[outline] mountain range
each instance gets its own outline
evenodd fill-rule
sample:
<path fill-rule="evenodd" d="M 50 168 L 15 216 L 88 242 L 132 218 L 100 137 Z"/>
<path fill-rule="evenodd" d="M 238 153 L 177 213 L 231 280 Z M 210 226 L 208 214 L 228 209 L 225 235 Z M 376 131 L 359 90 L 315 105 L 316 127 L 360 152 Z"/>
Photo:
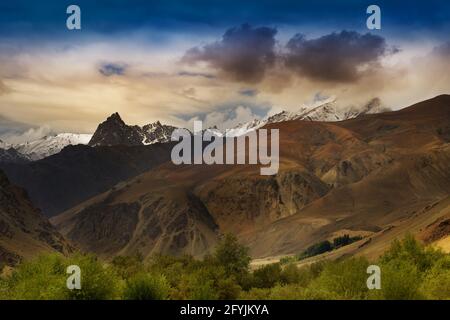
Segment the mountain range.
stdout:
<path fill-rule="evenodd" d="M 92 146 L 105 146 L 122 145 L 135 146 L 169 142 L 172 132 L 178 127 L 162 124 L 158 121 L 143 126 L 127 125 L 122 119 L 118 113 L 114 113 L 99 125 L 94 134 L 63 133 L 47 135 L 37 140 L 18 144 L 10 144 L 0 140 L 0 162 L 13 162 L 36 161 L 58 153 L 67 146 L 80 144 Z M 356 117 L 365 114 L 384 112 L 389 110 L 382 106 L 380 99 L 374 98 L 364 105 L 357 107 L 343 107 L 338 105 L 334 97 L 309 106 L 305 106 L 294 112 L 283 111 L 274 115 L 250 121 L 225 130 L 229 136 L 238 136 L 259 128 L 267 124 L 292 120 L 329 121 L 340 121 Z"/>
<path fill-rule="evenodd" d="M 390 109 L 383 106 L 379 98 L 373 98 L 366 104 L 358 107 L 352 106 L 343 107 L 338 104 L 336 98 L 332 97 L 322 101 L 316 102 L 315 104 L 308 106 L 304 106 L 294 112 L 283 111 L 273 115 L 268 116 L 262 119 L 256 119 L 236 126 L 226 132 L 231 136 L 238 136 L 272 123 L 275 123 L 294 120 L 319 121 L 330 122 L 348 120 L 366 114 L 380 113 L 390 111 Z"/>
<path fill-rule="evenodd" d="M 58 153 L 65 147 L 69 145 L 87 144 L 90 140 L 92 136 L 91 134 L 60 133 L 61 134 L 57 134 L 49 135 L 45 136 L 40 139 L 11 146 L 20 153 L 26 156 L 32 160 L 39 160 L 54 154 Z"/>
<path fill-rule="evenodd" d="M 138 134 L 143 128 L 126 125 L 118 114 L 114 114 L 99 126 L 88 145 L 69 146 L 56 154 L 37 161 L 22 163 L 4 163 L 0 165 L 12 183 L 26 189 L 32 201 L 71 245 L 87 252 L 93 252 L 107 259 L 115 256 L 139 253 L 146 257 L 156 253 L 204 255 L 211 250 L 222 233 L 235 233 L 241 242 L 250 248 L 252 257 L 260 258 L 297 253 L 311 245 L 344 234 L 358 235 L 364 239 L 332 254 L 360 254 L 372 257 L 379 255 L 394 238 L 410 232 L 427 241 L 448 241 L 450 218 L 450 95 L 442 95 L 397 111 L 380 113 L 380 104 L 375 100 L 357 112 L 350 110 L 334 112 L 335 104 L 331 101 L 305 113 L 281 113 L 265 120 L 262 125 L 256 121 L 236 129 L 275 128 L 280 130 L 280 170 L 275 176 L 260 176 L 258 165 L 175 165 L 169 160 L 173 142 L 144 145 L 144 136 Z M 312 121 L 318 114 L 333 118 L 350 117 L 341 121 Z"/>
<path fill-rule="evenodd" d="M 93 147 L 98 146 L 129 145 L 127 146 L 147 145 L 159 143 L 169 142 L 172 132 L 177 128 L 175 127 L 166 125 L 162 125 L 159 121 L 140 127 L 136 125 L 132 126 L 125 124 L 118 113 L 114 113 L 99 125 L 88 145 Z"/>
<path fill-rule="evenodd" d="M 250 248 L 253 257 L 263 257 L 299 252 L 308 246 L 343 233 L 361 235 L 367 243 L 358 250 L 374 254 L 383 248 L 380 243 L 399 232 L 426 230 L 440 219 L 450 219 L 450 96 L 444 95 L 398 111 L 365 115 L 339 122 L 324 122 L 292 120 L 267 124 L 263 128 L 278 128 L 280 132 L 280 170 L 276 176 L 260 176 L 257 165 L 190 165 L 175 166 L 170 161 L 157 166 L 52 218 L 52 222 L 62 234 L 82 249 L 108 258 L 118 254 L 131 254 L 139 252 L 146 257 L 158 252 L 201 256 L 210 249 L 222 233 L 231 232 Z"/>

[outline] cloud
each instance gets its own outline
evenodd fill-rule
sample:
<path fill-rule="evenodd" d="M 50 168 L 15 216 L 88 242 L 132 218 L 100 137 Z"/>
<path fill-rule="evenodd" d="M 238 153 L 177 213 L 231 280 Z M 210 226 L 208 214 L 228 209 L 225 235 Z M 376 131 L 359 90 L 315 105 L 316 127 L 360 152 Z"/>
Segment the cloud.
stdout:
<path fill-rule="evenodd" d="M 215 111 L 199 116 L 191 118 L 186 121 L 185 127 L 192 128 L 192 122 L 199 120 L 203 121 L 203 128 L 209 128 L 216 127 L 220 130 L 236 127 L 237 125 L 251 121 L 255 119 L 260 119 L 261 117 L 253 112 L 252 108 L 245 106 L 238 106 L 234 108 L 221 111 Z"/>
<path fill-rule="evenodd" d="M 324 101 L 330 98 L 329 96 L 321 92 L 316 92 L 314 95 L 313 99 L 313 103 L 317 102 Z"/>
<path fill-rule="evenodd" d="M 239 90 L 239 94 L 244 96 L 253 97 L 257 96 L 259 92 L 257 89 L 248 89 L 247 88 Z"/>
<path fill-rule="evenodd" d="M 53 130 L 48 126 L 43 126 L 35 128 L 30 128 L 27 130 L 23 132 L 16 134 L 10 133 L 3 135 L 2 136 L 3 139 L 8 142 L 14 144 L 18 144 L 26 142 L 30 142 L 36 140 L 37 140 L 45 136 L 50 134 L 54 134 Z"/>
<path fill-rule="evenodd" d="M 377 35 L 368 34 L 363 34 L 353 31 L 342 31 L 339 33 L 333 33 L 314 39 L 307 40 L 304 35 L 298 34 L 289 40 L 286 46 L 287 52 L 285 56 L 285 65 L 301 76 L 310 78 L 314 80 L 337 82 L 351 82 L 357 80 L 365 74 L 373 71 L 382 57 L 392 52 L 388 47 L 384 38 Z"/>
<path fill-rule="evenodd" d="M 230 79 L 244 82 L 257 83 L 262 80 L 267 69 L 274 65 L 276 57 L 275 48 L 275 36 L 277 32 L 276 28 L 262 27 L 253 27 L 248 24 L 243 25 L 229 29 L 225 32 L 221 40 L 201 47 L 195 47 L 188 50 L 180 61 L 184 63 L 193 65 L 199 62 L 204 62 L 214 69 L 217 69 Z"/>
<path fill-rule="evenodd" d="M 28 124 L 12 120 L 9 118 L 2 115 L 0 115 L 0 136 L 5 137 L 3 136 L 10 135 L 15 135 L 20 134 L 25 131 L 32 127 Z"/>
<path fill-rule="evenodd" d="M 124 75 L 125 72 L 127 68 L 127 65 L 122 63 L 104 63 L 99 67 L 98 71 L 103 75 L 107 77 L 114 75 Z"/>
<path fill-rule="evenodd" d="M 8 93 L 11 92 L 11 89 L 5 85 L 3 81 L 0 80 L 0 96 Z"/>
<path fill-rule="evenodd" d="M 449 58 L 450 56 L 450 41 L 446 42 L 441 44 L 441 45 L 434 47 L 434 48 L 431 53 L 433 55 L 438 56 L 436 57 Z"/>
<path fill-rule="evenodd" d="M 187 77 L 200 77 L 208 79 L 214 79 L 215 77 L 216 76 L 206 73 L 196 72 L 182 71 L 177 73 L 178 76 Z"/>
<path fill-rule="evenodd" d="M 29 124 L 13 120 L 0 114 L 0 139 L 8 142 L 14 144 L 26 142 L 35 140 L 41 138 L 46 135 L 53 133 L 49 126 L 45 125 L 46 126 L 36 127 Z"/>

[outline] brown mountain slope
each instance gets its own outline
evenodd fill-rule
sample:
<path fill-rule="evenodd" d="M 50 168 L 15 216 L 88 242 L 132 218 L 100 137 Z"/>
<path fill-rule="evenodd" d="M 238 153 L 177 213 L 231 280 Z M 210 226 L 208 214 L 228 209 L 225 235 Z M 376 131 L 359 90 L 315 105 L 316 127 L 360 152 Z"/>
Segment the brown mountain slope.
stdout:
<path fill-rule="evenodd" d="M 450 147 L 448 138 L 450 134 L 450 96 L 444 95 L 395 112 L 367 115 L 347 121 L 332 123 L 293 121 L 271 124 L 266 127 L 280 129 L 280 170 L 276 176 L 260 176 L 258 166 L 216 165 L 193 165 L 175 166 L 170 163 L 163 164 L 112 190 L 71 209 L 52 220 L 63 234 L 77 243 L 81 248 L 108 256 L 139 251 L 146 255 L 156 252 L 189 253 L 198 255 L 210 248 L 219 232 L 234 232 L 250 248 L 253 256 L 257 257 L 298 252 L 307 246 L 345 230 L 366 235 L 378 233 L 393 224 L 413 216 L 428 206 L 447 197 L 450 193 Z M 120 228 L 103 222 L 112 220 L 125 225 L 127 232 L 119 233 Z M 157 219 L 144 215 L 147 209 L 157 213 Z M 97 234 L 94 238 L 88 236 L 88 228 Z M 115 206 L 129 209 L 111 210 Z"/>
<path fill-rule="evenodd" d="M 169 160 L 171 147 L 170 143 L 145 146 L 133 146 L 91 147 L 82 145 L 66 147 L 59 153 L 41 160 L 23 164 L 0 164 L 1 169 L 6 173 L 11 182 L 27 190 L 33 203 L 42 210 L 45 215 L 50 217 L 70 208 L 77 204 L 111 188 L 119 182 L 133 177 Z"/>
<path fill-rule="evenodd" d="M 390 247 L 393 240 L 402 238 L 407 234 L 414 234 L 418 239 L 423 241 L 427 244 L 436 246 L 442 249 L 446 252 L 450 252 L 450 232 L 448 229 L 450 222 L 450 196 L 446 198 L 426 206 L 410 215 L 387 226 L 378 232 L 365 234 L 365 238 L 350 245 L 342 247 L 336 250 L 302 260 L 298 262 L 298 265 L 306 265 L 326 259 L 337 259 L 346 256 L 356 255 L 365 257 L 374 260 Z M 255 268 L 265 264 L 277 262 L 286 255 L 277 255 L 266 258 L 256 259 L 252 261 L 252 267 Z M 358 234 L 354 231 L 342 228 L 342 232 L 332 234 L 328 239 L 332 241 L 334 237 L 344 234 Z"/>
<path fill-rule="evenodd" d="M 33 256 L 40 252 L 55 251 L 66 253 L 70 251 L 71 247 L 66 241 L 42 215 L 38 210 L 34 208 L 27 195 L 24 190 L 10 184 L 4 173 L 0 171 L 0 264 L 14 265 L 23 258 L 28 258 Z"/>

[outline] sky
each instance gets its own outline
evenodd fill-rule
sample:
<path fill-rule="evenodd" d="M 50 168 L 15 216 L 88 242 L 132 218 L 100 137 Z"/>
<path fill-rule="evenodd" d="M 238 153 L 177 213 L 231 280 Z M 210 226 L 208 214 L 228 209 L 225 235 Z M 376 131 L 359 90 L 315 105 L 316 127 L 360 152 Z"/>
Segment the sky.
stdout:
<path fill-rule="evenodd" d="M 259 0 L 221 1 L 213 0 L 117 1 L 31 1 L 17 0 L 0 2 L 0 139 L 15 143 L 34 139 L 51 132 L 92 133 L 100 122 L 113 112 L 119 112 L 126 123 L 142 125 L 158 120 L 171 125 L 189 127 L 193 120 L 203 120 L 207 126 L 229 127 L 284 110 L 293 111 L 329 97 L 335 97 L 340 106 L 359 106 L 378 96 L 385 106 L 395 110 L 437 95 L 450 92 L 450 1 L 391 1 L 325 0 L 311 1 Z M 381 30 L 368 30 L 366 8 L 373 3 L 381 8 Z M 73 3 L 81 8 L 81 30 L 68 30 L 66 9 Z"/>

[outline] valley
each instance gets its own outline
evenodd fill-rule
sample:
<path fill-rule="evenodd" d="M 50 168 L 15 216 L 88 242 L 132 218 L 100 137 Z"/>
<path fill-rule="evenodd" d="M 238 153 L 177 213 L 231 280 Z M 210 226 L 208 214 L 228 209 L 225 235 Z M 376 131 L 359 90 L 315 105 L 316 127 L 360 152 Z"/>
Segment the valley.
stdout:
<path fill-rule="evenodd" d="M 279 171 L 276 175 L 260 176 L 260 165 L 205 165 L 173 164 L 169 157 L 174 143 L 160 143 L 145 145 L 68 146 L 57 154 L 34 162 L 2 164 L 2 168 L 13 183 L 27 190 L 33 203 L 48 217 L 55 228 L 77 249 L 94 253 L 107 260 L 119 255 L 141 254 L 145 259 L 157 254 L 205 256 L 212 250 L 222 234 L 233 232 L 244 245 L 248 246 L 255 265 L 298 254 L 311 245 L 344 234 L 363 237 L 360 241 L 327 253 L 302 260 L 301 264 L 324 258 L 333 259 L 350 255 L 361 255 L 372 258 L 379 257 L 392 240 L 410 233 L 428 243 L 445 242 L 448 235 L 450 180 L 450 147 L 449 142 L 450 96 L 443 95 L 394 112 L 368 114 L 344 121 L 332 122 L 293 120 L 269 123 L 260 128 L 279 130 Z M 104 124 L 96 135 L 114 136 L 105 128 L 124 127 L 117 117 L 112 117 L 114 125 Z"/>
<path fill-rule="evenodd" d="M 361 241 L 330 253 L 331 255 L 358 254 L 374 257 L 382 253 L 385 244 L 395 237 L 411 232 L 418 235 L 425 227 L 446 214 L 447 206 L 437 213 L 426 209 L 445 202 L 450 192 L 450 149 L 448 143 L 448 125 L 450 117 L 449 96 L 441 96 L 398 111 L 362 116 L 354 119 L 332 123 L 295 120 L 271 124 L 264 127 L 280 129 L 280 172 L 275 176 L 260 176 L 258 165 L 216 165 L 176 166 L 168 161 L 117 185 L 113 188 L 50 219 L 62 234 L 82 249 L 108 258 L 117 255 L 128 255 L 138 252 L 149 258 L 154 253 L 187 254 L 201 257 L 213 247 L 221 233 L 235 233 L 243 244 L 249 246 L 253 257 L 259 258 L 298 253 L 310 245 L 345 231 L 365 237 Z M 370 239 L 370 243 L 360 248 L 353 248 Z"/>

